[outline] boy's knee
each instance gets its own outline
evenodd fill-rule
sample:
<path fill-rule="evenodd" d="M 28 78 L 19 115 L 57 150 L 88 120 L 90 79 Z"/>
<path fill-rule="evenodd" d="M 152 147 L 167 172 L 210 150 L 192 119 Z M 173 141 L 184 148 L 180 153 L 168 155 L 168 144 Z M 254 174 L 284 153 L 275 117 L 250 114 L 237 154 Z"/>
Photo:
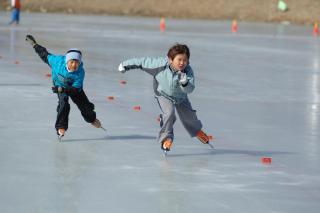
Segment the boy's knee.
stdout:
<path fill-rule="evenodd" d="M 67 102 L 60 102 L 57 107 L 57 111 L 58 113 L 62 111 L 68 111 L 69 113 L 70 109 L 70 104 Z"/>
<path fill-rule="evenodd" d="M 164 113 L 163 116 L 164 120 L 171 120 L 175 121 L 176 120 L 176 116 L 174 110 L 173 110 L 168 113 Z"/>
<path fill-rule="evenodd" d="M 94 111 L 94 104 L 90 103 L 89 104 L 82 108 L 81 112 L 83 116 L 87 122 L 92 123 L 94 121 L 96 117 L 96 113 Z"/>
<path fill-rule="evenodd" d="M 175 116 L 175 111 L 173 107 L 172 109 L 168 110 L 167 109 L 164 113 L 164 116 L 170 117 Z"/>

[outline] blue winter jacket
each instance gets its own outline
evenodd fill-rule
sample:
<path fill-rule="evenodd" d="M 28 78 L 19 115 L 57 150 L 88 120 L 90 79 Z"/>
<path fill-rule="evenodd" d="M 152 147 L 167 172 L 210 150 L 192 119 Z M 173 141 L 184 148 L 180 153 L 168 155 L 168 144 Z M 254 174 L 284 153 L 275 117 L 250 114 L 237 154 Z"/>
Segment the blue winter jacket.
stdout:
<path fill-rule="evenodd" d="M 152 58 L 148 57 L 142 58 L 135 58 L 124 61 L 122 64 L 126 70 L 135 69 L 140 69 L 150 74 L 154 77 L 154 91 L 156 95 L 161 95 L 171 100 L 176 104 L 183 102 L 187 98 L 187 94 L 192 92 L 194 90 L 195 86 L 193 71 L 190 65 L 187 65 L 184 71 L 187 75 L 188 83 L 185 85 L 181 85 L 179 82 L 179 73 L 173 70 L 170 65 L 167 57 Z"/>
<path fill-rule="evenodd" d="M 66 88 L 71 87 L 71 86 L 82 90 L 85 73 L 82 61 L 77 71 L 72 72 L 68 72 L 66 65 L 65 56 L 49 54 L 47 57 L 48 61 L 48 63 L 50 66 L 52 70 L 52 78 L 54 86 Z"/>

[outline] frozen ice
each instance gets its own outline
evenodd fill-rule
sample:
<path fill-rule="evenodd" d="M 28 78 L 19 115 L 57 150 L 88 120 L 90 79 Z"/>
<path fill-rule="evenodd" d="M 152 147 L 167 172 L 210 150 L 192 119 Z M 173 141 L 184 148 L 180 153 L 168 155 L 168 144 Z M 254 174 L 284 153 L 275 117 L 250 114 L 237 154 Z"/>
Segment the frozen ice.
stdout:
<path fill-rule="evenodd" d="M 69 213 L 106 212 L 153 212 L 210 213 L 214 212 L 279 213 L 319 212 L 320 186 L 320 134 L 319 90 L 320 86 L 319 67 L 320 61 L 319 38 L 313 37 L 311 27 L 288 24 L 240 23 L 238 33 L 231 33 L 231 21 L 189 20 L 168 19 L 166 32 L 160 33 L 158 18 L 22 13 L 20 26 L 8 26 L 10 13 L 0 13 L 0 27 L 0 195 L 0 212 L 12 213 L 23 212 Z M 196 78 L 196 89 L 190 96 L 191 102 L 204 126 L 204 130 L 215 137 L 213 150 L 188 135 L 178 119 L 175 128 L 175 140 L 172 149 L 165 159 L 156 140 L 159 127 L 157 117 L 160 111 L 153 96 L 152 78 L 147 74 L 136 69 L 121 75 L 116 69 L 122 60 L 133 57 L 152 56 L 165 56 L 169 47 L 176 42 L 187 43 L 191 50 L 191 62 Z M 40 60 L 28 43 L 24 41 L 26 34 L 31 34 L 53 54 L 63 54 L 70 48 L 82 49 L 86 75 L 84 88 L 107 132 L 94 128 L 83 120 L 76 106 L 71 102 L 70 126 L 62 142 L 58 142 L 54 127 L 57 99 L 51 92 L 51 79 L 46 76 L 50 68 Z M 272 164 L 263 164 L 262 157 L 272 157 Z M 136 105 L 141 106 L 140 112 L 133 109 Z M 128 84 L 120 84 L 125 79 Z"/>

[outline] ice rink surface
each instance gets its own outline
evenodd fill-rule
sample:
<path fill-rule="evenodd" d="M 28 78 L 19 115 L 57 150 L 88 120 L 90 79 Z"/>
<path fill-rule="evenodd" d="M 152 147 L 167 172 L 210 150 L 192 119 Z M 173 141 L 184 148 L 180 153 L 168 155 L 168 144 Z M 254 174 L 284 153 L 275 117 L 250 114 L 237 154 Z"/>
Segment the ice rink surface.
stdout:
<path fill-rule="evenodd" d="M 159 19 L 153 18 L 34 14 L 22 14 L 20 27 L 8 27 L 10 13 L 0 13 L 0 213 L 7 213 L 77 213 L 100 212 L 125 213 L 130 212 L 177 213 L 232 213 L 236 212 L 255 213 L 319 213 L 320 187 L 320 128 L 320 46 L 319 38 L 312 37 L 312 27 L 281 24 L 239 23 L 238 34 L 231 34 L 231 23 L 200 20 L 167 20 L 166 33 L 159 32 Z M 153 95 L 151 75 L 135 69 L 123 75 L 117 71 L 118 64 L 124 59 L 146 56 L 165 56 L 169 47 L 176 42 L 187 43 L 191 50 L 191 62 L 196 78 L 196 89 L 189 97 L 207 132 L 215 137 L 213 150 L 188 135 L 178 119 L 175 125 L 175 138 L 174 145 L 167 158 L 163 156 L 156 138 L 159 128 L 157 117 L 160 112 Z M 67 49 L 76 47 L 82 50 L 86 76 L 84 88 L 90 100 L 95 104 L 98 117 L 107 129 L 107 133 L 90 125 L 84 121 L 75 105 L 71 102 L 69 129 L 62 142 L 58 142 L 54 127 L 56 113 L 57 97 L 51 93 L 51 79 L 46 76 L 50 70 L 24 40 L 26 34 L 31 34 L 53 54 L 64 54 Z M 264 157 L 273 159 L 270 165 L 261 162 Z M 141 106 L 141 111 L 135 111 L 133 106 Z M 128 84 L 121 84 L 124 79 Z"/>

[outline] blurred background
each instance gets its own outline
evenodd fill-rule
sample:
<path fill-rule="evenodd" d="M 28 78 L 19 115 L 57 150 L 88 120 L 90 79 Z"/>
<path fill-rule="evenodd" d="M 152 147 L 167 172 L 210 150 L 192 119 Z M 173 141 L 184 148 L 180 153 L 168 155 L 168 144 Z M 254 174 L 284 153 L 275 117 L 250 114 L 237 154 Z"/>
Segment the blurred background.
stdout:
<path fill-rule="evenodd" d="M 173 0 L 107 0 L 75 0 L 71 1 L 59 0 L 22 0 L 22 12 L 38 12 L 47 13 L 54 12 L 82 14 L 126 15 L 131 16 L 141 16 L 183 18 L 195 18 L 206 19 L 225 20 L 236 19 L 242 21 L 275 22 L 282 22 L 284 21 L 299 24 L 311 24 L 316 21 L 320 20 L 320 0 Z M 10 10 L 10 0 L 0 0 L 1 10 Z"/>

